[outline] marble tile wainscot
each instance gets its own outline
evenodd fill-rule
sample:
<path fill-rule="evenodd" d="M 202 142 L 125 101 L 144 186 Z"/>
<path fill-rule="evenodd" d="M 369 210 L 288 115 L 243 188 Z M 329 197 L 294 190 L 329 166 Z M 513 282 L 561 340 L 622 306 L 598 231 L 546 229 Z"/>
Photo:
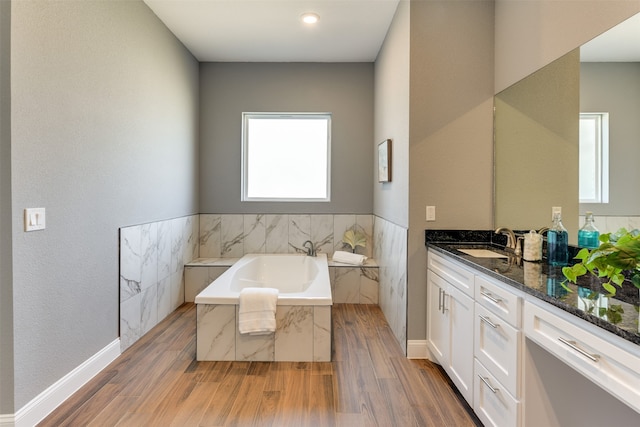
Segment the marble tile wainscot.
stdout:
<path fill-rule="evenodd" d="M 120 228 L 120 317 L 121 351 L 125 350 L 184 302 L 184 264 L 198 256 L 198 241 L 199 219 L 198 214 L 178 218 Z"/>
<path fill-rule="evenodd" d="M 230 266 L 232 262 L 247 253 L 301 253 L 304 240 L 311 240 L 318 250 L 331 256 L 335 250 L 345 250 L 341 238 L 346 230 L 355 229 L 364 233 L 367 240 L 366 248 L 357 248 L 357 252 L 375 260 L 364 266 L 331 266 L 330 275 L 336 302 L 371 303 L 380 305 L 397 339 L 406 352 L 406 260 L 407 230 L 382 218 L 368 214 L 197 214 L 183 217 L 124 227 L 120 228 L 120 313 L 121 351 L 126 349 L 182 303 L 191 300 L 205 284 L 210 283 Z M 206 266 L 206 271 L 191 269 L 200 258 L 217 259 Z M 189 280 L 189 286 L 185 289 L 185 280 Z M 185 263 L 189 268 L 186 274 Z"/>

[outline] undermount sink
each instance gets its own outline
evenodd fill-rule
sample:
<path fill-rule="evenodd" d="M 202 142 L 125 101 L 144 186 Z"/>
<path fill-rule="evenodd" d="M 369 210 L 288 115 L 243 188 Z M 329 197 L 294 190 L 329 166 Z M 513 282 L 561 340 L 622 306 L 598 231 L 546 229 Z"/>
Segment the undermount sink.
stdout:
<path fill-rule="evenodd" d="M 508 258 L 508 256 L 491 250 L 485 249 L 481 249 L 471 248 L 469 249 L 458 249 L 458 251 L 462 252 L 468 255 L 478 258 Z"/>

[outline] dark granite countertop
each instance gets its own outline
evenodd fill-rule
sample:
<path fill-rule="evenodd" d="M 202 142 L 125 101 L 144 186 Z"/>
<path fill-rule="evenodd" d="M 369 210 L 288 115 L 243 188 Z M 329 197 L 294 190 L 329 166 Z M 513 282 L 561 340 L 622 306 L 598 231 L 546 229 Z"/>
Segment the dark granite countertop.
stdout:
<path fill-rule="evenodd" d="M 492 231 L 464 231 L 426 230 L 425 237 L 427 247 L 450 257 L 504 283 L 562 309 L 578 317 L 640 346 L 639 314 L 640 310 L 640 291 L 630 283 L 624 283 L 622 289 L 618 289 L 615 297 L 608 297 L 601 287 L 600 280 L 590 275 L 582 276 L 577 285 L 565 283 L 570 291 L 560 284 L 565 280 L 560 267 L 552 267 L 543 262 L 528 262 L 503 249 L 507 237 L 495 235 Z M 505 254 L 508 258 L 477 258 L 458 251 L 462 248 L 484 248 Z M 580 248 L 570 248 L 575 253 Z"/>

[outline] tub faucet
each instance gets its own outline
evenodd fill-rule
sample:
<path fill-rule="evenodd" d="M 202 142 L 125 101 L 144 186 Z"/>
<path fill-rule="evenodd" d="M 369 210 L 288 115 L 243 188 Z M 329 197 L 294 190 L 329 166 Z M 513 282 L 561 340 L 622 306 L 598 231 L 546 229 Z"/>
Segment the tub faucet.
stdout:
<path fill-rule="evenodd" d="M 511 229 L 504 227 L 500 227 L 495 230 L 495 234 L 507 234 L 507 248 L 512 249 L 516 255 L 521 255 L 521 250 L 515 235 Z"/>
<path fill-rule="evenodd" d="M 310 256 L 314 257 L 318 254 L 316 254 L 316 250 L 313 243 L 309 240 L 308 240 L 303 243 L 303 248 L 306 248 L 307 250 L 307 255 Z M 309 244 L 309 247 L 307 247 L 307 244 Z"/>

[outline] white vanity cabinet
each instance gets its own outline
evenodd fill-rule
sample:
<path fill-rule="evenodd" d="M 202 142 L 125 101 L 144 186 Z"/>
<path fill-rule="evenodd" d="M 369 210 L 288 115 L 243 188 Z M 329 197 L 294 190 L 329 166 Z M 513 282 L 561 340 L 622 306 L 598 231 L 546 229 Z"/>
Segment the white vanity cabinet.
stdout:
<path fill-rule="evenodd" d="M 427 336 L 428 347 L 448 374 L 465 399 L 469 402 L 473 402 L 473 330 L 474 302 L 472 298 L 474 276 L 469 270 L 430 251 L 429 256 L 429 268 L 427 278 L 428 305 Z"/>
<path fill-rule="evenodd" d="M 523 340 L 520 325 L 523 298 L 488 277 L 476 275 L 475 280 L 474 354 L 474 395 L 473 406 L 474 410 L 485 426 L 521 426 L 521 365 Z"/>
<path fill-rule="evenodd" d="M 596 326 L 529 293 L 504 283 L 487 272 L 467 265 L 429 248 L 427 282 L 427 344 L 432 354 L 442 366 L 485 426 L 514 427 L 563 427 L 567 425 L 640 425 L 640 346 Z"/>

